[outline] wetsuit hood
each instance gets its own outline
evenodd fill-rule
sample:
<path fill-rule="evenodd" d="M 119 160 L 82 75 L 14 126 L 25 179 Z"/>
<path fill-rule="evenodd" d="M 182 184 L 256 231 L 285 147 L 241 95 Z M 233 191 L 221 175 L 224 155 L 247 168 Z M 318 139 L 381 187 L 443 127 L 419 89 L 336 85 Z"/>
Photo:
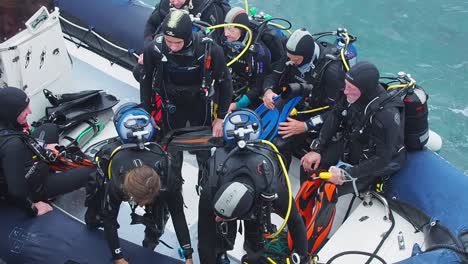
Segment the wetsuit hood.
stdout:
<path fill-rule="evenodd" d="M 297 67 L 300 67 L 308 63 L 311 63 L 316 49 L 315 41 L 311 34 L 307 30 L 303 29 L 299 29 L 294 31 L 289 38 L 286 44 L 286 49 L 288 53 L 295 55 L 303 56 L 303 62 Z"/>
<path fill-rule="evenodd" d="M 236 23 L 241 24 L 247 27 L 250 27 L 250 22 L 247 14 L 245 10 L 239 7 L 234 7 L 230 9 L 230 10 L 226 15 L 225 19 L 225 23 Z M 241 35 L 238 41 L 241 41 L 245 39 L 246 33 L 247 33 L 245 29 L 241 28 L 239 28 L 241 31 Z"/>
<path fill-rule="evenodd" d="M 188 14 L 183 11 L 179 10 L 175 10 L 171 12 L 167 15 L 162 24 L 162 31 L 164 35 L 182 39 L 184 40 L 184 46 L 183 50 L 191 45 L 193 37 L 192 36 L 192 22 Z"/>
<path fill-rule="evenodd" d="M 361 61 L 354 65 L 346 75 L 345 79 L 354 85 L 361 91 L 361 95 L 356 102 L 357 104 L 366 105 L 372 100 L 380 94 L 385 91 L 383 87 L 379 85 L 379 81 L 380 75 L 378 70 L 375 65 L 365 61 Z"/>
<path fill-rule="evenodd" d="M 0 109 L 0 122 L 5 126 L 10 128 L 19 129 L 23 126 L 17 123 L 17 118 L 20 113 L 29 105 L 30 100 L 26 93 L 22 90 L 18 88 L 12 87 L 6 87 L 0 90 L 0 105 L 2 106 Z"/>

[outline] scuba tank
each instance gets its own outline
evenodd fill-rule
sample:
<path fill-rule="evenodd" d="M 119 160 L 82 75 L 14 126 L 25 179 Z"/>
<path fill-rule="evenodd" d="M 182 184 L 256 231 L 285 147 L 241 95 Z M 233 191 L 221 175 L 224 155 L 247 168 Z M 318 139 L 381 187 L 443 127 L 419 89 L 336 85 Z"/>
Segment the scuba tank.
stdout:
<path fill-rule="evenodd" d="M 426 92 L 419 86 L 415 85 L 413 89 L 410 89 L 403 100 L 405 107 L 405 144 L 409 150 L 418 150 L 422 149 L 424 145 L 428 142 L 429 137 L 428 118 L 428 109 L 427 104 L 428 96 Z"/>
<path fill-rule="evenodd" d="M 339 52 L 340 58 L 342 61 L 346 71 L 348 71 L 353 65 L 357 63 L 357 55 L 358 55 L 356 46 L 354 44 L 357 40 L 356 36 L 349 34 L 346 28 L 339 28 L 334 31 L 323 32 L 317 33 L 312 34 L 312 35 L 317 43 L 323 43 L 318 40 L 328 36 L 335 36 L 336 38 L 334 45 Z"/>
<path fill-rule="evenodd" d="M 388 79 L 392 81 L 383 84 L 392 96 L 400 96 L 404 104 L 405 110 L 405 127 L 404 136 L 405 146 L 410 150 L 421 150 L 428 141 L 429 137 L 428 116 L 428 109 L 427 105 L 428 95 L 421 86 L 417 85 L 415 80 L 410 75 L 403 72 L 399 72 L 397 77 L 384 77 L 381 79 Z M 389 85 L 392 83 L 396 83 L 398 84 Z M 395 88 L 401 88 L 399 90 Z"/>
<path fill-rule="evenodd" d="M 252 24 L 258 28 L 260 26 L 266 22 L 270 21 L 277 20 L 285 22 L 288 26 L 282 26 L 284 25 L 274 23 L 270 24 L 268 24 L 268 28 L 274 30 L 276 34 L 279 39 L 287 38 L 283 31 L 291 29 L 292 26 L 290 22 L 284 19 L 277 18 L 273 18 L 270 14 L 266 14 L 262 11 L 258 12 L 257 7 L 253 7 L 248 10 L 249 17 Z"/>
<path fill-rule="evenodd" d="M 358 55 L 356 45 L 355 47 L 354 43 L 350 43 L 346 49 L 345 52 L 345 56 L 348 62 L 350 67 L 351 67 L 357 63 L 357 57 Z M 335 45 L 338 50 L 340 50 L 346 46 L 345 42 L 344 42 L 343 38 L 339 37 L 337 37 L 336 43 Z"/>

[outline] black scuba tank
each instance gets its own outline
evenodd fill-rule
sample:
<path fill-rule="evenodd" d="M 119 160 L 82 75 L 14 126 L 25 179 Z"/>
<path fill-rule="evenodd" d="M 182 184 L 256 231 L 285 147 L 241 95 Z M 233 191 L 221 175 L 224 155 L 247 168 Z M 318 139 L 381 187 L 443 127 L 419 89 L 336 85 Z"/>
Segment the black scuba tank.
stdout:
<path fill-rule="evenodd" d="M 428 96 L 426 92 L 419 86 L 415 84 L 414 88 L 409 90 L 403 100 L 405 107 L 405 143 L 406 147 L 410 150 L 418 150 L 422 149 L 424 145 L 428 142 L 429 137 L 428 116 L 428 109 L 427 104 Z"/>

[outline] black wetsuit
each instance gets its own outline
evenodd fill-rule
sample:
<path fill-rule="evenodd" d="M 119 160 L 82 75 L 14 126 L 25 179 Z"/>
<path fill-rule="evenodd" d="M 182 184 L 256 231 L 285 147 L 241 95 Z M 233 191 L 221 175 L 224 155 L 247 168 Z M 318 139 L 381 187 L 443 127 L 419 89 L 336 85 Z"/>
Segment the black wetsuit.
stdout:
<path fill-rule="evenodd" d="M 280 170 L 276 158 L 270 151 L 257 147 L 253 147 L 257 153 L 250 152 L 246 153 L 238 152 L 229 158 L 225 164 L 222 175 L 216 171 L 221 167 L 230 149 L 218 148 L 215 153 L 208 161 L 208 170 L 202 181 L 202 190 L 199 203 L 198 239 L 200 240 L 198 247 L 200 259 L 200 263 L 209 264 L 215 264 L 219 254 L 232 249 L 237 230 L 237 221 L 227 222 L 227 234 L 221 236 L 220 224 L 215 222 L 215 216 L 213 206 L 215 193 L 223 184 L 249 175 L 255 186 L 256 199 L 254 207 L 248 217 L 244 218 L 246 246 L 251 250 L 259 254 L 262 250 L 263 232 L 259 217 L 255 217 L 259 209 L 258 205 L 262 203 L 259 196 L 260 192 L 273 192 L 278 194 L 278 198 L 272 202 L 271 208 L 283 218 L 287 212 L 289 195 L 285 185 L 283 175 Z M 295 206 L 292 206 L 287 224 L 296 246 L 293 250 L 301 256 L 307 256 L 307 243 L 305 226 Z M 249 259 L 254 264 L 257 254 L 250 254 Z M 270 159 L 273 163 L 265 163 L 265 159 Z M 272 164 L 274 168 L 268 165 L 264 164 Z"/>
<path fill-rule="evenodd" d="M 209 6 L 205 8 L 204 6 L 208 1 L 204 0 L 187 0 L 187 3 L 181 8 L 188 10 L 190 15 L 191 14 L 195 16 L 203 9 L 205 10 L 201 13 L 200 20 L 209 24 L 212 25 L 222 24 L 227 11 L 221 6 L 224 5 L 227 10 L 228 6 L 227 2 L 225 3 L 217 3 L 225 0 L 216 0 L 212 2 Z M 158 30 L 164 19 L 169 12 L 171 7 L 169 0 L 162 0 L 156 5 L 154 10 L 148 19 L 144 30 L 145 44 L 149 44 L 153 39 L 154 36 L 159 33 Z M 222 30 L 216 30 L 215 35 L 217 40 L 222 35 Z M 193 8 L 189 8 L 189 2 L 192 1 Z"/>
<path fill-rule="evenodd" d="M 89 176 L 95 171 L 95 167 L 71 169 L 67 171 L 58 173 L 51 171 L 48 164 L 43 160 L 39 156 L 32 148 L 33 143 L 39 151 L 43 152 L 42 143 L 37 144 L 35 140 L 28 134 L 19 130 L 13 129 L 6 129 L 4 125 L 0 130 L 0 178 L 3 178 L 7 192 L 7 197 L 19 206 L 24 208 L 34 216 L 37 212 L 32 206 L 33 203 L 41 201 L 47 202 L 48 199 L 86 186 Z M 2 190 L 2 195 L 6 194 Z M 59 142 L 57 138 L 55 142 Z"/>
<path fill-rule="evenodd" d="M 205 62 L 204 51 L 205 53 L 205 45 L 201 42 L 203 35 L 200 33 L 193 33 L 193 39 L 191 44 L 182 51 L 175 53 L 170 52 L 163 39 L 163 35 L 158 35 L 153 42 L 145 50 L 144 70 L 147 73 L 141 83 L 140 96 L 146 110 L 151 112 L 152 108 L 153 90 L 160 94 L 164 101 L 163 105 L 168 101 L 179 106 L 183 109 L 189 111 L 184 114 L 189 115 L 191 112 L 199 116 L 205 116 L 206 112 L 205 107 L 208 103 L 201 93 L 201 87 Z M 225 62 L 222 50 L 217 44 L 213 43 L 211 50 L 211 78 L 215 80 L 214 87 L 219 106 L 217 112 L 218 118 L 224 118 L 227 112 L 232 96 L 232 91 L 231 76 Z M 169 119 L 167 110 L 163 118 Z M 180 111 L 176 108 L 177 115 L 181 115 Z M 201 114 L 196 110 L 202 110 Z M 164 108 L 168 109 L 167 103 Z M 169 122 L 176 122 L 172 120 Z"/>
<path fill-rule="evenodd" d="M 236 102 L 244 93 L 249 99 L 251 108 L 254 108 L 260 104 L 259 98 L 263 93 L 263 82 L 266 76 L 272 72 L 271 65 L 271 54 L 266 45 L 260 41 L 255 44 L 255 53 L 249 50 L 239 59 L 234 62 L 230 67 L 232 71 L 233 80 L 236 80 L 235 89 Z M 223 42 L 224 53 L 227 61 L 230 61 L 238 55 L 242 51 L 243 47 L 237 47 L 233 43 Z"/>
<path fill-rule="evenodd" d="M 342 63 L 337 54 L 337 50 L 329 46 L 332 44 L 326 43 L 321 43 L 320 48 L 320 56 L 314 61 L 315 69 L 310 68 L 309 71 L 302 73 L 297 67 L 286 65 L 287 58 L 284 59 L 282 69 L 278 71 L 275 69 L 274 74 L 270 75 L 265 79 L 264 86 L 264 90 L 271 89 L 277 94 L 281 92 L 281 87 L 286 84 L 293 83 L 300 83 L 313 84 L 312 92 L 305 97 L 303 108 L 310 109 L 328 105 L 332 105 L 339 91 L 345 87 L 344 77 L 345 73 Z"/>
<path fill-rule="evenodd" d="M 203 77 L 203 69 L 205 65 L 205 46 L 201 41 L 202 33 L 193 33 L 193 39 L 192 44 L 179 53 L 174 54 L 169 52 L 162 35 L 157 36 L 151 45 L 146 48 L 144 64 L 146 74 L 140 84 L 140 95 L 145 109 L 149 112 L 154 108 L 152 102 L 154 91 L 162 97 L 162 117 L 163 135 L 174 129 L 185 127 L 189 121 L 190 126 L 211 126 L 211 100 L 200 91 Z M 224 118 L 232 99 L 232 85 L 231 76 L 227 67 L 221 47 L 213 43 L 211 49 L 211 77 L 214 81 L 214 95 L 217 99 L 218 106 L 216 114 L 218 118 Z M 180 173 L 183 159 L 182 152 L 170 153 L 175 157 L 172 165 L 176 174 L 173 178 L 182 180 Z M 210 151 L 198 151 L 197 156 L 198 164 L 201 169 L 210 155 Z M 166 62 L 163 57 L 167 58 Z"/>
<path fill-rule="evenodd" d="M 386 179 L 401 168 L 406 158 L 406 150 L 404 146 L 404 122 L 401 102 L 388 102 L 383 109 L 375 112 L 374 116 L 365 118 L 364 110 L 367 105 L 357 102 L 350 105 L 342 93 L 320 131 L 318 147 L 316 151 L 322 155 L 320 168 L 328 168 L 340 160 L 355 166 L 347 170 L 353 178 L 358 178 L 357 187 L 360 192 L 379 178 Z M 346 183 L 338 188 L 339 196 L 353 191 L 352 183 Z M 385 99 L 389 95 L 382 87 L 379 97 Z"/>
<path fill-rule="evenodd" d="M 330 46 L 332 44 L 322 43 L 320 46 L 320 56 L 314 61 L 315 69 L 310 68 L 309 71 L 302 73 L 297 67 L 285 64 L 284 62 L 282 71 L 275 71 L 265 79 L 264 86 L 264 90 L 271 89 L 278 94 L 281 92 L 280 88 L 286 84 L 295 83 L 311 84 L 313 88 L 304 98 L 296 108 L 300 111 L 312 109 L 329 105 L 332 106 L 339 91 L 345 87 L 345 73 L 342 63 L 337 56 L 337 50 Z M 276 137 L 274 142 L 279 148 L 281 152 L 286 158 L 288 165 L 294 152 L 304 149 L 308 151 L 308 146 L 313 137 L 317 134 L 303 133 L 283 140 L 280 136 Z M 309 125 L 317 113 L 297 116 L 296 119 L 306 122 L 309 131 L 315 131 L 320 128 Z M 321 119 L 325 120 L 329 111 L 320 111 Z M 301 175 L 304 175 L 304 171 L 301 171 Z M 301 155 L 306 153 L 299 153 Z"/>
<path fill-rule="evenodd" d="M 233 81 L 236 83 L 234 89 L 236 102 L 244 93 L 250 101 L 249 108 L 254 109 L 262 102 L 260 98 L 263 95 L 265 79 L 275 78 L 273 71 L 279 72 L 283 69 L 286 59 L 286 51 L 281 38 L 274 29 L 266 28 L 257 33 L 259 25 L 252 25 L 253 41 L 257 41 L 242 57 L 231 65 L 231 69 L 233 74 Z M 240 53 L 247 42 L 247 33 L 243 33 L 240 38 L 242 42 L 229 43 L 223 38 L 222 44 L 227 61 L 230 61 Z M 241 88 L 249 88 L 244 90 Z"/>
<path fill-rule="evenodd" d="M 167 160 L 163 157 L 164 152 L 155 144 L 148 144 L 146 150 L 140 150 L 135 147 L 121 150 L 115 153 L 112 159 L 111 176 L 111 180 L 107 181 L 107 196 L 99 198 L 106 200 L 102 213 L 104 229 L 107 241 L 112 253 L 113 259 L 119 259 L 124 257 L 121 249 L 117 230 L 119 226 L 117 219 L 121 203 L 130 199 L 122 190 L 121 185 L 124 176 L 129 169 L 135 168 L 135 164 L 141 163 L 151 167 L 156 170 L 161 177 L 162 188 L 159 195 L 152 203 L 145 206 L 146 210 L 146 216 L 136 219 L 137 216 L 132 215 L 132 221 L 136 223 L 141 223 L 145 224 L 145 241 L 143 241 L 144 246 L 153 247 L 158 244 L 159 239 L 161 232 L 165 225 L 163 222 L 167 221 L 165 210 L 168 209 L 173 223 L 180 246 L 185 249 L 191 249 L 190 237 L 184 212 L 184 204 L 182 194 L 182 185 L 171 188 L 167 188 L 167 177 L 168 173 Z M 109 165 L 109 156 L 115 148 L 123 144 L 117 140 L 112 143 L 105 146 L 97 155 L 100 159 L 99 167 Z M 101 169 L 106 174 L 99 176 L 108 178 L 108 169 Z M 191 258 L 191 253 L 185 257 Z"/>

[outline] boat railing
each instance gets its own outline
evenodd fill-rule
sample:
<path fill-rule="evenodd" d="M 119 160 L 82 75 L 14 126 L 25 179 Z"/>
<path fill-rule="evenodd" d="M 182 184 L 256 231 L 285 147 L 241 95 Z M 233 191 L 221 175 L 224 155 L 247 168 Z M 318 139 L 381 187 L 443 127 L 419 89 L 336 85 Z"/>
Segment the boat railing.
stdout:
<path fill-rule="evenodd" d="M 373 197 L 380 201 L 384 207 L 385 211 L 385 214 L 383 220 L 386 221 L 390 221 L 390 207 L 386 198 L 381 195 L 375 191 L 369 191 L 364 194 L 364 199 L 363 201 L 366 206 L 371 206 L 372 204 L 372 197 Z"/>
<path fill-rule="evenodd" d="M 138 55 L 134 50 L 123 47 L 113 42 L 97 32 L 91 27 L 85 27 L 73 22 L 61 15 L 59 16 L 60 20 L 62 23 L 62 30 L 64 34 L 64 38 L 73 43 L 79 48 L 82 47 L 92 51 L 104 57 L 109 60 L 111 64 L 115 63 L 127 69 L 132 70 L 137 63 Z"/>

